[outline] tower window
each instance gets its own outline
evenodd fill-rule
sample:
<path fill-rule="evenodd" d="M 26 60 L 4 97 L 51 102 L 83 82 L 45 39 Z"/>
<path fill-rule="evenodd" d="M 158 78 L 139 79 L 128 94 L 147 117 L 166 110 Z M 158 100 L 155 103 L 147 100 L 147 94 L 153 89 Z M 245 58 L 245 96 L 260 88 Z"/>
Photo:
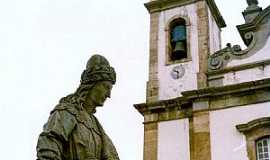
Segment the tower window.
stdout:
<path fill-rule="evenodd" d="M 180 60 L 184 58 L 187 58 L 187 48 L 186 24 L 185 20 L 181 18 L 179 18 L 174 20 L 173 20 L 170 25 L 170 39 L 169 37 L 170 43 L 170 59 L 171 61 Z"/>
<path fill-rule="evenodd" d="M 258 160 L 270 160 L 270 138 L 269 136 L 264 138 L 263 138 L 257 141 L 256 143 L 257 159 Z"/>

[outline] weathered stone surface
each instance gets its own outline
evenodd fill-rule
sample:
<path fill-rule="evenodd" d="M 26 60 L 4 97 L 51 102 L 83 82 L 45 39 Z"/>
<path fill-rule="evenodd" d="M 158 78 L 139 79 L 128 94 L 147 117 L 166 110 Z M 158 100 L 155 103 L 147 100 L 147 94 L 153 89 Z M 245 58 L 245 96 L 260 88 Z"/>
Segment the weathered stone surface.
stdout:
<path fill-rule="evenodd" d="M 207 78 L 206 74 L 207 70 L 207 62 L 209 51 L 209 20 L 208 15 L 207 4 L 205 1 L 201 1 L 197 3 L 197 8 L 198 26 L 198 46 L 199 64 L 199 73 L 197 73 L 197 76 L 198 88 L 203 88 L 207 87 Z"/>
<path fill-rule="evenodd" d="M 209 113 L 207 112 L 201 112 L 199 113 L 193 114 L 193 136 L 192 134 L 193 142 L 193 149 L 192 153 L 193 153 L 194 160 L 210 160 L 211 158 L 210 136 L 209 121 Z"/>
<path fill-rule="evenodd" d="M 256 155 L 256 151 L 254 148 L 255 145 L 256 147 L 256 142 L 259 138 L 263 137 L 268 136 L 270 135 L 270 117 L 262 117 L 264 118 L 257 119 L 252 121 L 245 124 L 240 124 L 235 127 L 241 132 L 245 134 L 247 143 L 246 148 L 247 146 L 247 151 L 249 159 L 250 160 L 255 160 L 257 159 Z"/>
<path fill-rule="evenodd" d="M 142 159 L 147 160 L 157 160 L 157 155 L 158 137 L 158 127 L 157 123 L 147 123 L 149 124 L 144 124 L 144 158 Z"/>
<path fill-rule="evenodd" d="M 86 68 L 82 74 L 81 79 L 81 83 L 79 87 L 74 93 L 62 98 L 57 106 L 52 111 L 47 123 L 45 124 L 42 132 L 39 137 L 37 147 L 37 159 L 40 160 L 76 160 L 83 159 L 106 160 L 119 160 L 116 150 L 112 142 L 103 129 L 97 118 L 93 115 L 96 111 L 96 106 L 102 106 L 105 100 L 110 97 L 112 86 L 116 80 L 116 74 L 113 68 L 110 66 L 108 61 L 102 56 L 98 55 L 94 55 L 89 60 Z"/>
<path fill-rule="evenodd" d="M 193 138 L 193 154 L 194 160 L 210 160 L 211 158 L 211 154 L 209 149 L 210 147 L 210 135 L 211 134 L 202 132 L 203 133 L 194 133 Z"/>
<path fill-rule="evenodd" d="M 152 13 L 150 16 L 150 47 L 149 66 L 149 80 L 147 83 L 147 96 L 146 98 L 147 102 L 151 102 L 159 100 L 158 99 L 158 92 L 159 88 L 158 73 L 158 35 L 159 23 L 159 19 L 160 13 Z"/>

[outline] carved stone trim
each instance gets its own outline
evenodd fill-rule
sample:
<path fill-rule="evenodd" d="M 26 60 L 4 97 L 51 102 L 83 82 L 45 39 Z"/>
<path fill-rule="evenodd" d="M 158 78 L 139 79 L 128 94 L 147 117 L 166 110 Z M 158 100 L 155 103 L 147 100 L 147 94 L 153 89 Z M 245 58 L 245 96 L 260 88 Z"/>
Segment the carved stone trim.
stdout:
<path fill-rule="evenodd" d="M 228 43 L 226 48 L 220 50 L 209 56 L 208 61 L 208 71 L 210 72 L 214 70 L 219 70 L 225 67 L 228 63 L 234 59 L 242 59 L 251 56 L 251 54 L 247 54 L 255 47 L 257 40 L 257 39 L 254 33 L 253 32 L 249 32 L 245 34 L 246 38 L 246 39 L 250 39 L 251 41 L 250 45 L 244 50 L 243 51 L 239 45 L 230 46 L 232 45 L 229 43 Z"/>
<path fill-rule="evenodd" d="M 160 13 L 154 13 L 150 14 L 150 41 L 149 60 L 149 80 L 147 83 L 147 96 L 146 98 L 147 102 L 155 101 L 158 100 L 159 90 L 158 70 L 158 41 L 159 23 Z"/>
<path fill-rule="evenodd" d="M 156 123 L 147 123 L 149 124 L 144 124 L 144 148 L 143 159 L 146 160 L 157 160 L 158 146 L 158 124 Z"/>
<path fill-rule="evenodd" d="M 209 28 L 209 15 L 207 3 L 205 1 L 201 1 L 197 3 L 197 15 L 198 35 L 198 55 L 199 61 L 198 59 L 199 72 L 197 72 L 197 87 L 199 88 L 203 88 L 207 87 L 207 80 L 206 73 L 208 69 L 208 67 L 207 62 L 210 50 L 210 40 L 209 33 L 210 35 Z"/>
<path fill-rule="evenodd" d="M 238 25 L 237 28 L 245 44 L 248 46 L 251 42 L 249 38 L 250 37 L 246 37 L 246 33 L 250 32 L 254 32 L 258 27 L 259 29 L 259 26 L 268 15 L 269 17 L 270 11 L 270 6 L 267 7 L 267 8 L 260 12 L 260 14 L 255 18 L 254 18 L 252 22 L 241 25 Z"/>
<path fill-rule="evenodd" d="M 179 98 L 170 99 L 168 100 L 164 100 L 148 103 L 134 104 L 134 106 L 143 116 L 145 112 L 146 113 L 156 113 L 161 112 L 167 110 L 171 110 L 175 109 L 179 110 L 183 108 L 186 108 L 190 103 L 187 99 L 183 97 L 179 97 Z"/>
<path fill-rule="evenodd" d="M 256 160 L 256 141 L 266 136 L 270 136 L 270 117 L 265 117 L 257 119 L 256 119 L 245 124 L 241 124 L 236 126 L 239 132 L 243 133 L 246 137 L 246 144 L 248 156 L 249 160 Z"/>
<path fill-rule="evenodd" d="M 265 117 L 257 119 L 256 119 L 249 122 L 245 124 L 241 124 L 236 126 L 236 127 L 239 132 L 244 132 L 242 133 L 248 132 L 255 129 L 256 128 L 268 127 L 266 126 L 270 127 L 270 117 Z"/>
<path fill-rule="evenodd" d="M 195 3 L 203 0 L 154 0 L 149 2 L 148 2 L 144 4 L 146 8 L 147 8 L 150 13 L 157 12 L 158 12 L 169 9 L 173 8 L 190 4 Z M 209 7 L 217 23 L 220 28 L 226 27 L 226 26 L 225 22 L 218 9 L 214 0 L 206 0 Z"/>
<path fill-rule="evenodd" d="M 198 103 L 199 102 L 204 102 L 209 101 L 209 105 L 208 109 L 207 106 L 201 109 L 197 110 L 193 109 L 193 113 L 198 112 L 210 110 L 216 110 L 247 105 L 248 104 L 253 104 L 266 102 L 270 102 L 270 78 L 262 80 L 254 81 L 231 85 L 225 86 L 215 87 L 211 87 L 203 89 L 182 92 L 183 97 L 180 97 L 173 99 L 158 101 L 151 103 L 134 104 L 134 106 L 142 115 L 146 114 L 155 113 L 159 113 L 174 110 L 184 110 L 190 108 L 194 105 L 194 102 Z"/>
<path fill-rule="evenodd" d="M 207 3 L 210 9 L 215 20 L 216 21 L 219 28 L 223 28 L 226 27 L 226 24 L 217 6 L 216 5 L 215 1 L 213 0 L 207 0 Z"/>
<path fill-rule="evenodd" d="M 237 26 L 238 29 L 244 42 L 248 47 L 244 50 L 241 50 L 240 46 L 238 45 L 231 46 L 231 44 L 228 44 L 226 48 L 220 50 L 209 56 L 208 61 L 208 70 L 209 72 L 219 70 L 223 68 L 233 59 L 243 59 L 249 57 L 254 54 L 265 45 L 270 34 L 269 26 L 270 22 L 269 23 L 270 13 L 270 6 L 269 6 L 260 13 L 252 22 Z"/>
<path fill-rule="evenodd" d="M 270 59 L 262 61 L 261 61 L 254 63 L 250 63 L 237 66 L 225 68 L 224 69 L 212 71 L 207 73 L 208 77 L 209 75 L 208 80 L 210 80 L 214 78 L 210 78 L 213 76 L 223 74 L 234 71 L 234 72 L 242 70 L 245 70 L 258 67 L 264 67 L 268 65 L 270 65 Z"/>

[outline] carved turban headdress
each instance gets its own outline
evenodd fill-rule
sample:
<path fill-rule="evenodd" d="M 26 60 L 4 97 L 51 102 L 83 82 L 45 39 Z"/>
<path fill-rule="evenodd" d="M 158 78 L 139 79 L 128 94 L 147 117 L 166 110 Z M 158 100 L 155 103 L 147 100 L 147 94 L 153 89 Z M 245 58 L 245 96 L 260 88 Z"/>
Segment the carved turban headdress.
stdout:
<path fill-rule="evenodd" d="M 110 66 L 110 65 L 106 58 L 100 55 L 93 55 L 88 61 L 86 67 L 81 76 L 81 84 L 90 84 L 99 81 L 111 81 L 114 85 L 116 81 L 116 74 L 114 68 Z"/>

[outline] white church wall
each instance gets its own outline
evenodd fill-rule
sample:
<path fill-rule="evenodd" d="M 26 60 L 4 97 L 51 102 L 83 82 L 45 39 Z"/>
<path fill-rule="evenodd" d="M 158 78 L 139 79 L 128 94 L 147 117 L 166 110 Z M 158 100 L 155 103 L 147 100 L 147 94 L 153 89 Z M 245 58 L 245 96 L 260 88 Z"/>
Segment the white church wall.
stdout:
<path fill-rule="evenodd" d="M 159 122 L 158 127 L 158 160 L 190 160 L 189 136 L 189 123 L 188 119 L 183 119 L 179 120 L 175 120 L 171 121 Z"/>
<path fill-rule="evenodd" d="M 189 90 L 197 89 L 197 75 L 196 75 L 199 70 L 198 61 L 198 42 L 197 19 L 197 8 L 196 4 L 192 4 L 185 6 L 164 11 L 161 12 L 159 20 L 159 26 L 158 49 L 158 66 L 159 74 L 158 72 L 159 84 L 159 99 L 161 100 L 173 98 L 181 96 L 181 92 Z M 190 24 L 189 29 L 190 27 L 190 36 L 189 38 L 191 43 L 190 48 L 191 57 L 192 61 L 187 62 L 179 64 L 166 65 L 166 35 L 165 28 L 168 21 L 176 15 L 179 15 L 184 17 L 188 17 Z M 173 67 L 178 65 L 182 65 L 185 71 L 184 76 L 176 80 L 171 78 L 171 72 Z"/>
<path fill-rule="evenodd" d="M 252 81 L 268 78 L 270 78 L 270 65 L 267 65 L 263 67 L 259 67 L 243 70 L 239 71 L 231 72 L 224 74 L 223 85 L 228 85 L 235 84 Z"/>
<path fill-rule="evenodd" d="M 221 110 L 215 111 L 210 112 L 210 123 L 211 155 L 211 159 L 216 160 L 229 160 L 227 159 L 234 160 L 248 160 L 246 148 L 246 143 L 245 136 L 238 131 L 235 126 L 239 124 L 247 123 L 249 121 L 263 117 L 270 117 L 270 102 L 266 102 L 268 103 L 263 103 L 255 104 L 244 106 Z"/>
<path fill-rule="evenodd" d="M 236 66 L 243 64 L 253 63 L 256 62 L 265 60 L 269 60 L 270 58 L 270 53 L 269 55 L 270 47 L 270 36 L 269 36 L 266 43 L 263 48 L 258 51 L 253 55 L 247 58 L 245 58 L 241 60 L 236 60 L 238 59 L 233 60 L 227 64 L 227 67 L 231 67 Z"/>
<path fill-rule="evenodd" d="M 215 20 L 214 19 L 214 18 L 211 13 L 210 9 L 208 7 L 208 11 L 209 25 L 209 35 L 210 49 L 209 47 L 210 51 L 210 54 L 212 54 L 217 51 L 220 50 L 221 44 L 220 34 L 220 30 Z"/>

